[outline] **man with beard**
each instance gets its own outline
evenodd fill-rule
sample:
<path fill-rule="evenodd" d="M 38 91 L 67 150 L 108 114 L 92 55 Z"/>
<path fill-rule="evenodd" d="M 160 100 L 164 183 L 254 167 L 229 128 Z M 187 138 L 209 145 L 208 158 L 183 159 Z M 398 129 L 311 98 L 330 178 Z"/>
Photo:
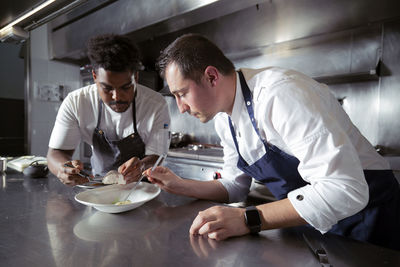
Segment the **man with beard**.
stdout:
<path fill-rule="evenodd" d="M 49 148 L 47 156 L 49 168 L 64 184 L 73 185 L 85 183 L 87 179 L 78 175 L 83 168 L 83 163 L 79 160 L 72 160 L 73 152 L 82 140 L 91 146 L 92 150 L 91 163 L 93 174 L 102 176 L 111 170 L 116 170 L 124 176 L 124 180 L 128 183 L 138 180 L 143 170 L 152 165 L 160 154 L 164 153 L 167 148 L 167 143 L 160 145 L 159 134 L 170 122 L 168 108 L 165 100 L 160 94 L 148 88 L 138 84 L 138 71 L 141 66 L 138 49 L 127 37 L 109 34 L 92 37 L 88 43 L 88 56 L 91 62 L 94 84 L 81 88 L 70 93 L 63 102 L 59 110 L 49 143 Z"/>

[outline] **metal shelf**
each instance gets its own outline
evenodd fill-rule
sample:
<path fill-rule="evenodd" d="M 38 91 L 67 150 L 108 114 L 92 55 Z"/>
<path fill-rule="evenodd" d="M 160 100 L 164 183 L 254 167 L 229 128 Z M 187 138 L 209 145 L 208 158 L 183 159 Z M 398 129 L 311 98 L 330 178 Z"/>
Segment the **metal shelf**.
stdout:
<path fill-rule="evenodd" d="M 372 81 L 377 81 L 381 75 L 380 70 L 381 62 L 379 59 L 378 63 L 375 68 L 367 71 L 339 74 L 314 77 L 312 78 L 315 80 L 322 83 L 329 84 L 351 83 L 355 82 Z"/>

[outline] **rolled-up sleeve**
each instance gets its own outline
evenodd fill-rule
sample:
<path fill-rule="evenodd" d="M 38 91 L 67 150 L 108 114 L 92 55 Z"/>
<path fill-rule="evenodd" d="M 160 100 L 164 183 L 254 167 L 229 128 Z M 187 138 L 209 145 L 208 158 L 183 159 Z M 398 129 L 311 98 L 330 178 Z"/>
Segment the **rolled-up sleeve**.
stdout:
<path fill-rule="evenodd" d="M 274 100 L 274 114 L 272 118 L 272 123 L 292 154 L 300 161 L 298 170 L 303 179 L 310 184 L 289 192 L 288 197 L 293 206 L 302 218 L 315 228 L 323 233 L 329 231 L 331 227 L 339 221 L 356 213 L 365 207 L 369 198 L 367 185 L 360 160 L 356 151 L 344 129 L 348 125 L 342 125 L 331 115 L 327 106 L 329 102 L 324 103 L 314 90 L 297 90 L 302 84 L 294 84 L 289 82 L 277 95 Z"/>

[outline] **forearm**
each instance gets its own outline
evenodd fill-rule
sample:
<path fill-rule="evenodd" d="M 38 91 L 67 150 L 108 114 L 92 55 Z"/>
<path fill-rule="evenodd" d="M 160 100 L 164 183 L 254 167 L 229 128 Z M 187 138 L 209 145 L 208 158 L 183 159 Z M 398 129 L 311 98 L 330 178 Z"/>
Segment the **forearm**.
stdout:
<path fill-rule="evenodd" d="M 61 150 L 49 148 L 47 155 L 47 160 L 49 169 L 56 177 L 60 169 L 64 163 L 71 160 L 74 150 Z"/>
<path fill-rule="evenodd" d="M 261 205 L 256 206 L 260 213 L 262 224 L 261 228 L 264 230 L 280 228 L 289 227 L 307 224 L 307 222 L 302 218 L 300 216 L 294 208 L 289 199 L 285 199 L 281 200 Z"/>
<path fill-rule="evenodd" d="M 207 181 L 202 181 L 186 179 L 182 179 L 180 185 L 176 190 L 176 194 L 182 195 L 199 199 L 204 199 L 219 202 L 225 203 L 229 201 L 229 195 L 227 191 L 223 185 L 219 182 L 215 180 Z"/>

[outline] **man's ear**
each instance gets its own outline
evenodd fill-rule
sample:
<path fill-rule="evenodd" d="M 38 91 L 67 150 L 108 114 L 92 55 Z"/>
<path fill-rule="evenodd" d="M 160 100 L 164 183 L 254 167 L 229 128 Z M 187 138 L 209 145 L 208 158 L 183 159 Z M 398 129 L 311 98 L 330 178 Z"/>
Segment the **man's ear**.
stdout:
<path fill-rule="evenodd" d="M 204 72 L 205 77 L 207 82 L 210 82 L 212 86 L 215 86 L 219 79 L 219 76 L 220 74 L 217 68 L 213 66 L 207 66 Z"/>
<path fill-rule="evenodd" d="M 134 77 L 136 84 L 138 83 L 139 75 L 139 71 L 135 71 L 137 72 L 134 72 Z"/>
<path fill-rule="evenodd" d="M 92 69 L 92 76 L 94 81 L 96 81 L 97 75 L 96 77 L 96 73 L 94 69 Z"/>

